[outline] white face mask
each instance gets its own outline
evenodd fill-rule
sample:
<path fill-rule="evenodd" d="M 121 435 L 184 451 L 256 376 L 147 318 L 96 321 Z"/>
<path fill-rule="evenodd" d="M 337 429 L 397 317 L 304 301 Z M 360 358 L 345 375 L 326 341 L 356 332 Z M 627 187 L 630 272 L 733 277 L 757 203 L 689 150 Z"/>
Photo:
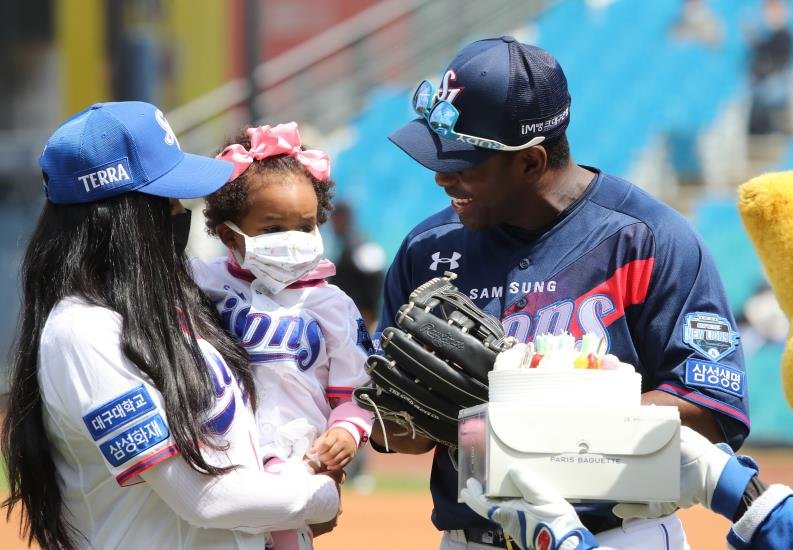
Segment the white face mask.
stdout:
<path fill-rule="evenodd" d="M 275 294 L 301 278 L 317 266 L 324 251 L 322 239 L 317 229 L 310 233 L 299 231 L 286 231 L 259 235 L 251 237 L 242 232 L 234 223 L 228 221 L 224 223 L 236 233 L 244 237 L 245 251 L 244 257 L 235 249 L 231 249 L 241 267 L 250 271 L 256 277 L 256 281 L 268 294 Z"/>

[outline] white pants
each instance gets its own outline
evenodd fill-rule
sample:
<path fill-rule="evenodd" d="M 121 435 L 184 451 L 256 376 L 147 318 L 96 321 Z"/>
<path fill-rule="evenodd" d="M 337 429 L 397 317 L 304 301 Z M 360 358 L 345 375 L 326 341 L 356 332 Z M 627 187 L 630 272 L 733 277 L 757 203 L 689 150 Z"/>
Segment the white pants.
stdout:
<path fill-rule="evenodd" d="M 597 534 L 596 538 L 601 547 L 608 547 L 620 550 L 690 550 L 682 525 L 677 515 L 671 515 L 662 518 L 630 520 L 625 521 L 622 527 L 611 529 Z M 493 550 L 493 546 L 485 545 L 466 541 L 463 530 L 445 531 L 440 544 L 440 550 Z"/>
<path fill-rule="evenodd" d="M 678 515 L 672 515 L 654 519 L 634 519 L 624 521 L 623 526 L 598 533 L 596 537 L 600 545 L 622 550 L 691 550 Z"/>

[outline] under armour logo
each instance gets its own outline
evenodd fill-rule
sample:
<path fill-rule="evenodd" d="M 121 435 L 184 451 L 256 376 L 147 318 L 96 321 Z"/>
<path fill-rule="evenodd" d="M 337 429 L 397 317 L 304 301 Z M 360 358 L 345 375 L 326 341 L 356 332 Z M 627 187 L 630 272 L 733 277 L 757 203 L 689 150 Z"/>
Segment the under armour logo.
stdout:
<path fill-rule="evenodd" d="M 177 148 L 180 148 L 176 136 L 162 112 L 158 109 L 155 113 L 155 118 L 159 126 L 165 131 L 164 142 L 169 145 L 173 145 L 176 144 Z"/>
<path fill-rule="evenodd" d="M 451 270 L 457 269 L 459 266 L 458 260 L 461 258 L 461 253 L 454 251 L 450 258 L 440 258 L 440 252 L 436 252 L 431 255 L 433 262 L 428 268 L 433 271 L 436 271 L 438 267 L 438 264 L 444 263 L 448 263 L 449 265 L 448 269 Z"/>

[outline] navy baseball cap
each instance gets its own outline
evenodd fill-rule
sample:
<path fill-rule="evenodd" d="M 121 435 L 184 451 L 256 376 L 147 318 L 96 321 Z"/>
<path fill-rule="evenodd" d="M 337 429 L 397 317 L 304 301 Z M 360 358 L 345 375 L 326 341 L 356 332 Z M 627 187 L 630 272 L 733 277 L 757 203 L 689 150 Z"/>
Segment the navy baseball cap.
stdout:
<path fill-rule="evenodd" d="M 169 198 L 195 198 L 208 195 L 220 187 L 228 180 L 233 168 L 231 163 L 211 158 L 184 153 L 181 149 L 174 133 L 161 111 L 149 103 L 130 101 L 122 102 L 98 103 L 78 113 L 63 123 L 49 139 L 39 159 L 39 165 L 46 174 L 45 191 L 48 199 L 53 203 L 62 204 L 88 203 L 132 191 Z"/>
<path fill-rule="evenodd" d="M 455 132 L 497 141 L 510 146 L 522 145 L 539 136 L 549 139 L 559 136 L 565 131 L 569 121 L 570 97 L 567 86 L 567 80 L 557 60 L 543 49 L 521 43 L 509 35 L 472 42 L 459 51 L 446 70 L 436 94 L 437 99 L 450 101 L 460 114 L 455 125 Z M 424 118 L 419 117 L 391 134 L 388 138 L 420 164 L 436 172 L 455 172 L 469 168 L 491 157 L 497 150 L 481 148 L 452 138 L 443 138 L 432 130 Z"/>

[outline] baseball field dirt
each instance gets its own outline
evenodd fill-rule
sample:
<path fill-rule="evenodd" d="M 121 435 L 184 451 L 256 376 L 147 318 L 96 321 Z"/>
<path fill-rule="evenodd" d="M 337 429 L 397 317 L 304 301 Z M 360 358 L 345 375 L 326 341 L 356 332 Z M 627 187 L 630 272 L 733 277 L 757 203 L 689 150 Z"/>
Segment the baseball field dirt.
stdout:
<path fill-rule="evenodd" d="M 412 456 L 394 455 L 380 455 L 369 452 L 367 456 L 367 469 L 370 483 L 350 484 L 343 489 L 343 510 L 338 527 L 332 532 L 315 539 L 316 550 L 420 550 L 437 548 L 441 536 L 430 524 L 431 503 L 428 486 L 431 455 Z M 680 512 L 692 550 L 722 550 L 726 547 L 725 536 L 730 523 L 699 506 Z M 746 453 L 755 457 L 760 465 L 763 479 L 769 482 L 779 482 L 793 485 L 793 449 L 745 449 Z M 18 518 L 16 514 L 10 522 L 0 521 L 0 549 L 16 550 L 28 547 L 20 540 Z"/>

